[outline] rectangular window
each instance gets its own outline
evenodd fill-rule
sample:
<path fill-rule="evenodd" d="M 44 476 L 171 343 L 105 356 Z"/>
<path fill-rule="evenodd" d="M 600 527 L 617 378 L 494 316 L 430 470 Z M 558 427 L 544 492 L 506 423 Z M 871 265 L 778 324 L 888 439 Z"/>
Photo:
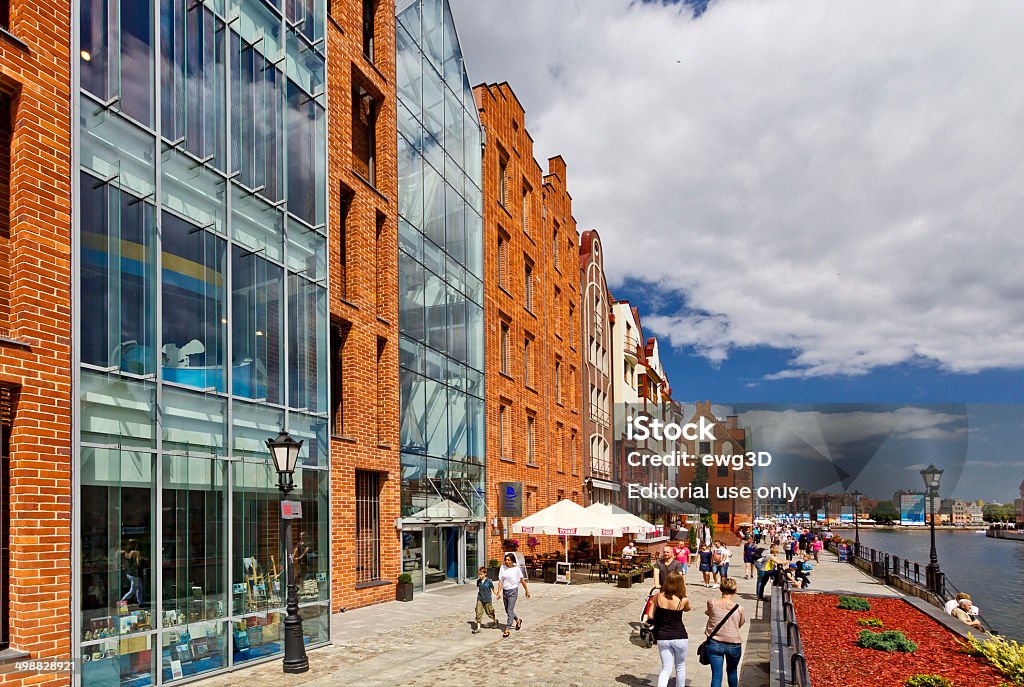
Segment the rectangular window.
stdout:
<path fill-rule="evenodd" d="M 522 198 L 522 226 L 523 230 L 526 234 L 530 234 L 531 198 L 531 189 L 524 179 L 523 185 Z"/>
<path fill-rule="evenodd" d="M 554 390 L 556 402 L 561 403 L 562 401 L 561 386 L 561 362 L 556 359 L 554 366 Z"/>
<path fill-rule="evenodd" d="M 553 298 L 552 317 L 554 326 L 553 330 L 556 337 L 562 338 L 561 323 L 561 290 L 556 286 L 554 289 Z"/>
<path fill-rule="evenodd" d="M 711 453 L 711 441 L 699 441 L 699 455 L 705 455 Z"/>
<path fill-rule="evenodd" d="M 378 318 L 386 319 L 387 308 L 386 299 L 387 290 L 386 281 L 389 254 L 385 245 L 386 239 L 385 229 L 386 223 L 386 216 L 378 211 L 376 215 L 375 250 L 374 262 L 375 270 L 375 286 L 376 314 Z M 395 259 L 392 253 L 391 260 Z"/>
<path fill-rule="evenodd" d="M 380 503 L 380 474 L 375 472 L 356 470 L 355 480 L 356 538 L 356 582 L 372 582 L 380 579 Z"/>
<path fill-rule="evenodd" d="M 509 344 L 510 328 L 507 323 L 502 322 L 500 326 L 500 372 L 507 375 L 510 374 L 509 353 Z"/>
<path fill-rule="evenodd" d="M 497 254 L 497 283 L 500 288 L 507 288 L 507 283 L 506 279 L 507 271 L 508 240 L 503 236 L 499 235 L 498 239 Z"/>
<path fill-rule="evenodd" d="M 509 412 L 507 406 L 501 405 L 499 408 L 499 435 L 498 439 L 499 449 L 499 458 L 508 460 L 510 458 L 509 453 L 509 445 L 507 439 L 507 425 Z"/>
<path fill-rule="evenodd" d="M 9 329 L 10 317 L 10 283 L 11 279 L 10 266 L 11 249 L 10 244 L 10 157 L 11 131 L 11 101 L 8 95 L 0 93 L 0 329 Z"/>
<path fill-rule="evenodd" d="M 527 337 L 524 340 L 524 372 L 523 370 L 524 385 L 530 388 L 531 384 L 532 354 L 532 342 L 531 338 Z"/>
<path fill-rule="evenodd" d="M 568 313 L 569 343 L 572 348 L 576 348 L 576 339 L 575 334 L 578 328 L 575 319 L 575 306 L 571 301 L 568 306 Z"/>
<path fill-rule="evenodd" d="M 344 436 L 345 430 L 345 385 L 344 381 L 345 361 L 345 348 L 351 327 L 350 323 L 332 322 L 330 347 L 331 353 L 331 384 L 330 388 L 331 404 L 331 433 L 335 436 Z"/>
<path fill-rule="evenodd" d="M 362 5 L 362 37 L 363 53 L 371 63 L 374 60 L 375 21 L 378 3 L 377 0 L 363 0 Z"/>
<path fill-rule="evenodd" d="M 499 202 L 503 207 L 507 207 L 508 201 L 508 167 L 509 159 L 508 154 L 499 148 L 499 179 L 498 198 Z"/>
<path fill-rule="evenodd" d="M 716 470 L 716 476 L 720 478 L 728 477 L 729 473 L 729 469 L 727 466 L 723 466 L 719 465 Z"/>
<path fill-rule="evenodd" d="M 731 512 L 718 512 L 718 524 L 722 525 L 726 525 L 730 524 L 731 518 Z"/>
<path fill-rule="evenodd" d="M 552 250 L 552 261 L 555 268 L 558 272 L 561 272 L 560 260 L 559 241 L 558 229 L 556 228 L 553 233 Z"/>
<path fill-rule="evenodd" d="M 335 286 L 339 296 L 343 300 L 350 298 L 348 286 L 349 276 L 348 263 L 347 234 L 348 222 L 355 192 L 343 186 L 340 192 L 340 203 L 339 252 L 338 278 Z"/>
<path fill-rule="evenodd" d="M 376 417 L 377 437 L 378 443 L 385 444 L 385 427 L 387 426 L 386 407 L 385 401 L 386 395 L 386 383 L 384 367 L 384 360 L 387 342 L 386 338 L 378 337 L 377 341 L 376 360 L 376 370 L 375 374 L 376 382 Z"/>
<path fill-rule="evenodd" d="M 353 165 L 354 171 L 375 187 L 375 168 L 376 128 L 378 109 L 378 104 L 373 96 L 365 88 L 357 84 L 353 86 L 352 99 L 352 139 Z"/>
<path fill-rule="evenodd" d="M 282 134 L 284 117 L 282 106 L 285 77 L 254 46 L 246 42 L 232 31 L 230 41 L 231 101 L 232 121 L 231 125 L 232 169 L 238 173 L 238 181 L 247 189 L 258 189 L 261 194 L 272 201 L 280 201 L 283 193 L 282 175 L 283 147 L 284 138 Z M 297 179 L 300 191 L 309 190 L 302 188 L 301 179 Z M 296 165 L 302 161 L 296 158 Z"/>
<path fill-rule="evenodd" d="M 534 285 L 533 272 L 533 266 L 527 262 L 524 269 L 524 305 L 527 310 L 531 312 L 533 311 L 533 290 Z"/>
<path fill-rule="evenodd" d="M 570 465 L 572 474 L 578 474 L 577 450 L 577 434 L 575 431 L 571 431 L 570 436 L 570 444 L 569 448 L 570 452 Z"/>
<path fill-rule="evenodd" d="M 532 415 L 528 415 L 526 428 L 527 430 L 527 463 L 531 465 L 536 465 L 535 460 L 535 417 Z"/>
<path fill-rule="evenodd" d="M 13 389 L 8 386 L 0 386 L 0 650 L 8 649 L 9 639 L 9 586 L 8 573 L 9 569 L 10 523 L 10 468 L 9 463 L 10 443 L 10 433 L 13 422 Z"/>

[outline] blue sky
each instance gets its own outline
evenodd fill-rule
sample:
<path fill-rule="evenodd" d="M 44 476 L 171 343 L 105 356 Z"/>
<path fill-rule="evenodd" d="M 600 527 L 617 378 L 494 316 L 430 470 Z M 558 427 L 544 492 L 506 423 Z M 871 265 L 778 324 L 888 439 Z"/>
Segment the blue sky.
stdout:
<path fill-rule="evenodd" d="M 603 239 L 606 273 L 615 296 L 639 305 L 646 335 L 658 336 L 676 399 L 737 403 L 968 404 L 968 465 L 955 485 L 968 498 L 1011 499 L 1024 474 L 1017 403 L 1024 402 L 1024 169 L 1024 83 L 1019 72 L 1024 3 L 1017 1 L 903 0 L 897 3 L 866 3 L 861 0 L 726 0 L 678 2 L 661 0 L 451 0 L 471 83 L 508 81 L 523 106 L 537 161 L 562 155 L 579 230 L 596 229 Z M 910 474 L 916 461 L 883 461 Z M 927 453 L 926 447 L 900 444 L 893 451 Z"/>

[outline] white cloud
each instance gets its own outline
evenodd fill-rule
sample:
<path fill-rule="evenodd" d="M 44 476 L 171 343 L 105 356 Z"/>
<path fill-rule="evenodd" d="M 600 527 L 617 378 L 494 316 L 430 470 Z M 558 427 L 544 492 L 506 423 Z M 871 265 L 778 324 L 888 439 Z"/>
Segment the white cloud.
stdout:
<path fill-rule="evenodd" d="M 1024 3 L 1014 0 L 966 3 L 955 0 L 905 0 L 897 3 L 719 0 L 697 21 L 686 8 L 596 0 L 452 0 L 471 79 L 510 82 L 525 106 L 538 160 L 560 152 L 569 164 L 569 183 L 580 228 L 597 228 L 605 239 L 607 268 L 614 284 L 628 277 L 645 279 L 684 296 L 688 308 L 645 317 L 646 326 L 676 346 L 689 347 L 712 361 L 724 361 L 735 349 L 767 345 L 794 351 L 790 365 L 767 378 L 862 374 L 880 366 L 911 362 L 962 372 L 1024 365 L 1024 231 L 1019 231 L 1024 209 L 1024 81 L 1020 77 Z"/>

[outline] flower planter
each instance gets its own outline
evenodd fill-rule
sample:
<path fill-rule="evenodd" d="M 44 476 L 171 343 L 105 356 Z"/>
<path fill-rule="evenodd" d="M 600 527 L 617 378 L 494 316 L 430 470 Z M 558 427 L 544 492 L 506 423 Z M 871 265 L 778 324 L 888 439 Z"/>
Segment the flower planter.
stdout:
<path fill-rule="evenodd" d="M 499 578 L 500 565 L 499 567 L 487 567 L 487 577 L 491 580 L 496 582 Z"/>
<path fill-rule="evenodd" d="M 408 602 L 413 600 L 413 595 L 414 587 L 412 583 L 396 583 L 396 601 L 404 601 Z"/>
<path fill-rule="evenodd" d="M 617 586 L 620 588 L 630 588 L 632 585 L 632 577 L 625 575 L 621 575 L 617 577 L 618 581 Z"/>
<path fill-rule="evenodd" d="M 838 595 L 811 593 L 792 593 L 792 600 L 813 687 L 849 687 L 853 675 L 857 676 L 856 684 L 873 685 L 880 687 L 902 687 L 908 678 L 917 674 L 937 674 L 952 680 L 958 685 L 997 685 L 1005 681 L 983 660 L 970 656 L 962 651 L 962 641 L 959 635 L 901 598 L 869 598 L 871 611 L 837 610 Z M 919 646 L 916 652 L 895 654 L 857 646 L 857 637 L 865 627 L 858 624 L 859 619 L 876 618 L 882 622 L 884 630 L 898 630 Z"/>
<path fill-rule="evenodd" d="M 545 568 L 543 575 L 544 582 L 552 584 L 556 582 L 556 570 L 553 568 Z"/>

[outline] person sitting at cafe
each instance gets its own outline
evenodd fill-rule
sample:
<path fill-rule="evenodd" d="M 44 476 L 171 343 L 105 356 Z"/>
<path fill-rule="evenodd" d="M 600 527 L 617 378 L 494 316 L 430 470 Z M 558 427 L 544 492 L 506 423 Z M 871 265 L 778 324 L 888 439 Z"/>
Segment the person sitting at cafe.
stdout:
<path fill-rule="evenodd" d="M 636 547 L 635 542 L 630 542 L 622 549 L 622 554 L 623 558 L 632 558 L 636 556 L 639 550 Z"/>

